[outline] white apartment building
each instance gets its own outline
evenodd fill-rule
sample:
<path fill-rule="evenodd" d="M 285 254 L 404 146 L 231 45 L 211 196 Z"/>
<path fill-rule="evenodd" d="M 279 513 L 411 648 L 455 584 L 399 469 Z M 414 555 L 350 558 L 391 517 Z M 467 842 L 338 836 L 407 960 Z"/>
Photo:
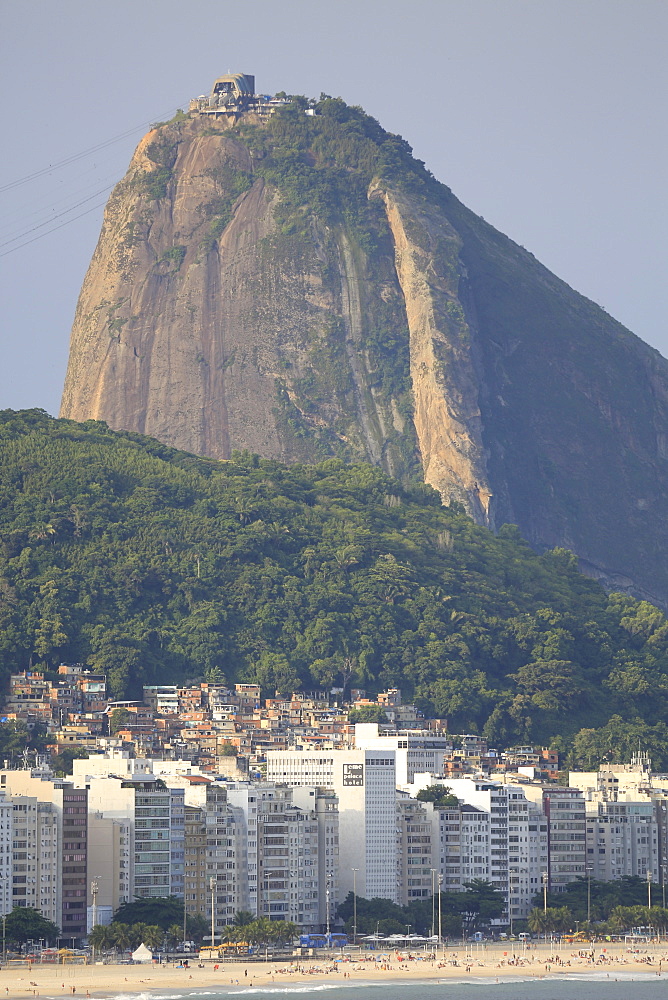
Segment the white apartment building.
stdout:
<path fill-rule="evenodd" d="M 370 750 L 357 749 L 328 751 L 267 751 L 267 780 L 295 786 L 316 786 L 333 789 L 338 799 L 339 816 L 340 895 L 343 899 L 350 890 L 366 898 L 380 897 L 399 902 L 400 889 L 397 883 L 398 861 L 396 827 L 396 771 L 394 750 Z"/>
<path fill-rule="evenodd" d="M 586 824 L 587 862 L 592 878 L 603 880 L 617 879 L 630 875 L 646 878 L 648 872 L 655 883 L 661 881 L 659 846 L 659 826 L 656 819 L 654 803 L 650 802 L 587 802 Z"/>
<path fill-rule="evenodd" d="M 228 801 L 243 813 L 247 834 L 247 857 L 250 910 L 259 917 L 293 922 L 303 931 L 318 931 L 321 923 L 321 892 L 326 896 L 329 887 L 330 915 L 332 921 L 336 903 L 337 872 L 335 868 L 336 856 L 331 854 L 332 869 L 328 870 L 320 848 L 320 826 L 331 838 L 336 834 L 332 815 L 326 822 L 326 812 L 317 808 L 318 791 L 314 788 L 306 786 L 295 788 L 270 782 L 256 784 L 237 783 L 228 787 Z M 324 878 L 320 882 L 321 868 Z"/>
<path fill-rule="evenodd" d="M 666 855 L 666 795 L 665 780 L 651 774 L 649 759 L 642 755 L 637 755 L 632 765 L 607 766 L 596 772 L 571 772 L 568 783 L 582 792 L 585 801 L 586 819 L 586 862 L 591 878 L 603 880 L 617 879 L 626 876 L 647 877 L 647 871 L 655 883 L 662 882 L 664 874 L 662 863 Z"/>
<path fill-rule="evenodd" d="M 453 794 L 469 805 L 475 806 L 489 815 L 488 866 L 487 880 L 505 893 L 508 894 L 508 787 L 492 781 L 464 778 L 448 778 L 447 782 L 441 782 L 450 788 Z M 468 856 L 480 858 L 482 851 L 474 851 Z"/>
<path fill-rule="evenodd" d="M 540 890 L 542 872 L 547 870 L 548 850 L 547 822 L 539 807 L 525 796 L 524 787 L 471 778 L 436 778 L 432 775 L 419 774 L 409 789 L 414 796 L 422 788 L 437 784 L 447 787 L 459 800 L 459 805 L 440 809 L 431 806 L 436 850 L 434 855 L 436 866 L 442 877 L 444 891 L 459 891 L 472 879 L 485 879 L 503 891 L 507 898 L 508 917 L 514 919 L 526 918 L 532 906 L 532 899 Z"/>
<path fill-rule="evenodd" d="M 542 873 L 548 870 L 548 826 L 546 817 L 535 803 L 527 799 L 521 786 L 508 785 L 508 873 L 509 877 L 508 900 L 509 917 L 513 920 L 526 918 L 533 906 L 532 899 L 540 893 Z"/>
<path fill-rule="evenodd" d="M 14 905 L 12 896 L 13 882 L 13 804 L 4 791 L 0 791 L 0 916 L 9 913 Z"/>
<path fill-rule="evenodd" d="M 355 748 L 365 750 L 392 750 L 395 754 L 396 780 L 398 787 L 412 783 L 416 773 L 429 773 L 435 775 L 443 775 L 444 755 L 452 749 L 452 741 L 444 734 L 418 730 L 401 730 L 394 732 L 382 731 L 378 723 L 356 723 L 355 728 Z"/>
<path fill-rule="evenodd" d="M 7 913 L 15 906 L 36 908 L 48 919 L 60 926 L 62 906 L 61 871 L 60 857 L 62 845 L 60 836 L 57 810 L 51 802 L 40 801 L 36 796 L 16 795 L 11 798 L 13 838 L 12 842 L 11 875 L 8 881 L 11 894 Z"/>
<path fill-rule="evenodd" d="M 461 801 L 459 805 L 440 809 L 431 807 L 435 846 L 434 867 L 442 875 L 442 891 L 461 891 L 467 881 L 474 879 L 488 880 L 490 872 L 490 814 L 484 810 Z"/>

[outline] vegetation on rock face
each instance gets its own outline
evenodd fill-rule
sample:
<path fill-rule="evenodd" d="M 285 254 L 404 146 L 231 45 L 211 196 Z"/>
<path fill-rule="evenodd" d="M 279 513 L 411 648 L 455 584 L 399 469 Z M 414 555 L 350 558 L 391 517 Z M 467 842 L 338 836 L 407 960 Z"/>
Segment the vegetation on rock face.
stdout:
<path fill-rule="evenodd" d="M 373 692 L 397 686 L 428 715 L 448 718 L 451 732 L 478 730 L 499 746 L 539 740 L 571 753 L 570 763 L 588 766 L 645 748 L 659 767 L 668 765 L 668 620 L 655 607 L 620 594 L 607 595 L 599 585 L 579 574 L 572 554 L 561 550 L 536 555 L 510 525 L 494 536 L 457 511 L 441 507 L 437 493 L 422 484 L 402 485 L 373 466 L 330 460 L 313 467 L 289 467 L 245 453 L 226 463 L 195 457 L 134 434 L 112 432 L 103 423 L 54 420 L 35 410 L 0 413 L 0 652 L 4 685 L 10 673 L 29 667 L 50 670 L 63 661 L 106 672 L 113 697 L 140 696 L 142 684 L 193 679 L 215 670 L 229 682 L 257 680 L 267 695 L 299 687 L 362 686 Z"/>
<path fill-rule="evenodd" d="M 622 586 L 668 606 L 668 471 L 665 444 L 668 421 L 668 366 L 663 358 L 542 266 L 534 257 L 470 211 L 413 156 L 409 145 L 358 108 L 323 94 L 317 102 L 297 96 L 264 123 L 245 115 L 234 125 L 178 114 L 151 134 L 138 162 L 109 202 L 125 221 L 120 235 L 109 229 L 98 276 L 101 301 L 92 296 L 76 325 L 63 413 L 84 417 L 91 397 L 116 427 L 126 421 L 206 454 L 227 455 L 230 447 L 250 447 L 292 462 L 369 459 L 402 480 L 421 475 L 430 447 L 417 447 L 407 307 L 397 275 L 394 238 L 379 192 L 399 194 L 408 208 L 402 222 L 409 239 L 433 261 L 424 271 L 436 292 L 447 276 L 448 296 L 441 309 L 475 361 L 474 405 L 465 420 L 479 423 L 492 523 L 514 522 L 537 550 L 563 543 L 578 552 L 581 566 L 612 588 Z M 244 217 L 244 194 L 252 184 L 262 206 L 274 205 L 276 226 L 241 255 L 252 261 L 231 293 L 240 310 L 221 358 L 211 354 L 207 336 L 173 380 L 151 379 L 152 342 L 180 344 L 225 321 L 210 273 L 224 283 L 241 238 L 234 221 L 244 218 L 243 233 L 252 232 L 253 209 Z M 191 180 L 183 147 L 205 140 L 211 161 L 203 170 L 208 198 L 170 230 L 183 208 L 178 186 Z M 154 324 L 144 324 L 139 288 L 155 291 Z M 433 371 L 437 374 L 449 364 L 447 343 L 435 337 Z M 235 393 L 242 370 L 257 377 L 256 388 L 240 398 Z M 222 400 L 235 418 L 222 434 L 215 427 Z M 107 302 L 107 266 L 118 267 L 112 305 Z M 175 384 L 184 395 L 152 387 Z M 117 367 L 107 366 L 110 339 Z M 271 428 L 270 436 L 252 435 L 259 426 Z M 234 371 L 224 386 L 215 373 Z M 147 283 L 143 260 L 154 260 Z M 163 308 L 176 297 L 180 309 Z M 99 378 L 95 392 L 81 392 Z"/>

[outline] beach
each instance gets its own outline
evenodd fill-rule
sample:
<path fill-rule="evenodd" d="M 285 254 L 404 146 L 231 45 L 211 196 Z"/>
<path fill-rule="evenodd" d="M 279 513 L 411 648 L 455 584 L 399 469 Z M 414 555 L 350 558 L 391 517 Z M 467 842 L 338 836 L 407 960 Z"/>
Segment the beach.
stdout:
<path fill-rule="evenodd" d="M 308 960 L 284 958 L 267 961 L 204 962 L 192 958 L 187 969 L 177 963 L 61 965 L 39 965 L 3 968 L 0 972 L 0 997 L 17 998 L 29 996 L 56 997 L 71 996 L 97 998 L 119 995 L 181 995 L 188 992 L 235 993 L 266 988 L 267 992 L 296 992 L 320 984 L 334 987 L 355 984 L 446 983 L 450 980 L 500 982 L 518 980 L 603 978 L 613 981 L 668 979 L 668 943 L 663 942 L 634 952 L 621 945 L 568 946 L 563 949 L 543 943 L 525 949 L 509 943 L 477 944 L 467 947 L 447 947 L 437 958 L 396 953 L 377 960 L 373 953 L 362 952 L 352 960 L 342 960 L 339 956 Z"/>

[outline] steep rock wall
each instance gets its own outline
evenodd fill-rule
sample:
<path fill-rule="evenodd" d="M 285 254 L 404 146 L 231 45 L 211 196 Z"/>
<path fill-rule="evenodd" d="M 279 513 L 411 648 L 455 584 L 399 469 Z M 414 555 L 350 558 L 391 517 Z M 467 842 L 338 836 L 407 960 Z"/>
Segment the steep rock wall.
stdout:
<path fill-rule="evenodd" d="M 82 289 L 74 324 L 60 416 L 81 420 L 102 418 L 114 428 L 146 433 L 176 447 L 217 458 L 228 458 L 232 449 L 245 449 L 285 461 L 314 461 L 332 455 L 375 462 L 397 476 L 413 470 L 416 461 L 414 434 L 401 396 L 409 391 L 406 371 L 403 390 L 385 390 L 365 342 L 367 331 L 378 323 L 379 312 L 392 313 L 383 321 L 400 330 L 404 323 L 403 304 L 390 259 L 369 276 L 366 256 L 344 229 L 313 222 L 301 233 L 284 232 L 275 217 L 277 194 L 253 173 L 252 152 L 224 125 L 205 129 L 197 120 L 151 133 L 139 145 L 127 174 L 109 199 L 101 237 Z"/>
<path fill-rule="evenodd" d="M 127 174 L 110 197 L 100 240 L 84 283 L 75 320 L 61 416 L 104 419 L 114 428 L 143 432 L 183 449 L 223 459 L 239 448 L 287 462 L 313 462 L 332 456 L 374 462 L 401 479 L 423 474 L 447 502 L 457 500 L 481 524 L 515 523 L 537 549 L 564 546 L 577 553 L 585 570 L 605 583 L 668 604 L 668 362 L 464 206 L 410 157 L 409 147 L 358 111 L 328 98 L 317 117 L 307 118 L 299 108 L 250 129 L 197 119 L 168 124 L 150 133 L 140 144 Z"/>
<path fill-rule="evenodd" d="M 482 437 L 482 422 L 478 399 L 479 387 L 472 354 L 471 331 L 458 298 L 460 273 L 459 250 L 461 241 L 446 219 L 433 213 L 427 215 L 412 198 L 375 183 L 370 190 L 370 196 L 383 198 L 394 241 L 396 268 L 405 303 L 410 337 L 410 366 L 414 405 L 413 415 L 426 481 L 440 492 L 445 502 L 459 501 L 478 523 L 491 524 L 490 502 L 492 498 Z"/>

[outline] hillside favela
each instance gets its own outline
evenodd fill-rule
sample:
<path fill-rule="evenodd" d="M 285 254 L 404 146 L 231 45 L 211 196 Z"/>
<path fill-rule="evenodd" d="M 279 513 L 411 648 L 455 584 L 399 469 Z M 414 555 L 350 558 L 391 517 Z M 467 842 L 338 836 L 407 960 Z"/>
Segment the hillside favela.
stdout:
<path fill-rule="evenodd" d="M 288 977 L 421 976 L 602 971 L 661 974 L 668 922 L 668 361 L 468 208 L 417 159 L 406 141 L 340 98 L 258 94 L 253 74 L 230 73 L 144 137 L 111 196 L 74 319 L 60 418 L 38 409 L 0 412 L 0 658 L 3 704 L 0 726 L 0 898 L 4 968 L 20 969 L 36 993 L 43 967 L 57 965 L 57 994 L 95 989 L 96 965 L 179 968 L 198 985 L 285 982 Z"/>

